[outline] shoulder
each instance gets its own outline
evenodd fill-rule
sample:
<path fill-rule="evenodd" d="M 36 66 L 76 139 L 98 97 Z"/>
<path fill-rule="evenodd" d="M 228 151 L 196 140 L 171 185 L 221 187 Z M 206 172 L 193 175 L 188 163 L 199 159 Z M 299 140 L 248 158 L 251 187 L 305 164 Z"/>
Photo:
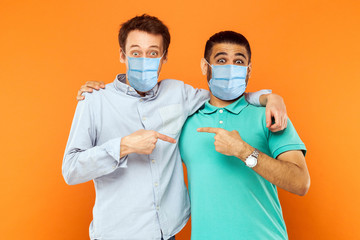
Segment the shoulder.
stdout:
<path fill-rule="evenodd" d="M 82 95 L 86 98 L 78 103 L 82 102 L 86 104 L 87 103 L 92 105 L 96 105 L 96 104 L 101 102 L 102 100 L 106 98 L 110 95 L 114 94 L 114 93 L 116 90 L 113 83 L 110 83 L 105 85 L 105 89 L 94 90 L 91 92 L 86 92 L 82 94 Z"/>
<path fill-rule="evenodd" d="M 257 117 L 265 117 L 265 113 L 266 109 L 265 107 L 257 107 L 259 106 L 251 105 L 249 102 L 247 106 L 246 108 L 246 110 L 245 108 L 247 114 L 250 114 Z"/>
<path fill-rule="evenodd" d="M 185 85 L 184 82 L 178 80 L 170 79 L 164 79 L 158 83 L 159 90 L 162 96 L 167 98 L 168 97 L 185 99 L 185 93 L 186 91 L 184 85 Z"/>
<path fill-rule="evenodd" d="M 243 113 L 246 114 L 246 118 L 250 121 L 251 121 L 254 126 L 257 126 L 258 129 L 262 129 L 263 132 L 268 136 L 269 130 L 266 126 L 266 108 L 264 107 L 260 107 L 249 104 L 247 104 L 249 105 L 245 108 Z"/>
<path fill-rule="evenodd" d="M 185 84 L 184 83 L 183 81 L 172 79 L 164 79 L 159 82 L 159 86 L 162 87 L 181 87 L 183 88 Z"/>

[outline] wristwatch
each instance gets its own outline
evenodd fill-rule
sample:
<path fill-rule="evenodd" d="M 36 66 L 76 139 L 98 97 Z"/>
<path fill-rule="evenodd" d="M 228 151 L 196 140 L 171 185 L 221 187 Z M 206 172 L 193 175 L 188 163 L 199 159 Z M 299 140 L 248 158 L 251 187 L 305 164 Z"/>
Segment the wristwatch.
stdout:
<path fill-rule="evenodd" d="M 245 160 L 245 164 L 250 168 L 252 168 L 256 166 L 258 161 L 259 152 L 256 148 Z"/>

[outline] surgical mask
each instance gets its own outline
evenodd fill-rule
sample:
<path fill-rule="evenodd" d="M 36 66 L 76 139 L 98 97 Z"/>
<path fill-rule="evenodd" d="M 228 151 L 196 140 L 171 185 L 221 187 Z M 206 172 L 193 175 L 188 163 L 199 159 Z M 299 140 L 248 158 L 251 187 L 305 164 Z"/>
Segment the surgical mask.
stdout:
<path fill-rule="evenodd" d="M 209 82 L 209 88 L 212 94 L 218 98 L 222 100 L 233 100 L 237 98 L 242 95 L 245 91 L 246 87 L 246 79 L 248 66 L 228 65 L 209 65 L 212 69 L 212 77 Z"/>
<path fill-rule="evenodd" d="M 124 53 L 128 60 L 128 65 L 127 78 L 129 82 L 130 86 L 131 86 L 135 89 L 140 92 L 146 92 L 154 88 L 157 83 L 158 79 L 158 71 L 160 63 L 161 58 L 164 56 L 165 52 L 164 52 L 163 56 L 159 58 L 143 58 L 129 57 Z"/>

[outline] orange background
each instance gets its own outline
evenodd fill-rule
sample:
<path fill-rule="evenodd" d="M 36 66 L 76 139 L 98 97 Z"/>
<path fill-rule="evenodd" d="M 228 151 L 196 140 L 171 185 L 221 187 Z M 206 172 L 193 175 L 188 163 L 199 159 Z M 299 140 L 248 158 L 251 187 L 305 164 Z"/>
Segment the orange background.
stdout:
<path fill-rule="evenodd" d="M 124 66 L 119 63 L 117 32 L 120 24 L 138 14 L 147 13 L 157 16 L 167 24 L 170 29 L 172 40 L 169 51 L 169 60 L 163 68 L 160 78 L 171 78 L 180 79 L 196 87 L 208 87 L 199 67 L 206 40 L 214 33 L 223 30 L 234 30 L 244 34 L 250 41 L 253 52 L 253 72 L 248 91 L 269 88 L 283 96 L 287 105 L 289 115 L 308 149 L 307 160 L 312 182 L 309 193 L 303 198 L 280 190 L 280 197 L 290 239 L 360 239 L 359 226 L 360 208 L 359 179 L 360 159 L 358 138 L 360 118 L 359 107 L 356 103 L 360 90 L 360 6 L 359 1 L 316 1 L 312 0 L 292 1 L 199 1 L 179 0 L 98 1 L 92 0 L 73 1 L 67 0 L 60 1 L 0 0 L 0 32 L 1 126 L 0 211 L 1 215 L 0 226 L 1 239 L 88 239 L 88 226 L 91 220 L 91 212 L 94 201 L 94 190 L 91 182 L 74 186 L 67 186 L 61 176 L 62 158 L 76 105 L 75 95 L 80 86 L 89 80 L 111 82 L 117 73 L 124 72 Z M 190 239 L 190 223 L 178 236 L 179 239 Z"/>

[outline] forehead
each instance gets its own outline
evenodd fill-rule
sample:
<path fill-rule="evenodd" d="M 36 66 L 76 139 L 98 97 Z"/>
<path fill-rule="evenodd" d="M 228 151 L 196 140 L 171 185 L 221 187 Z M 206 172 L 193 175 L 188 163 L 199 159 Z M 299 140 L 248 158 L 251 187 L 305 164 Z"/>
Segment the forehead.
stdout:
<path fill-rule="evenodd" d="M 240 53 L 244 55 L 248 61 L 249 58 L 248 53 L 245 47 L 241 45 L 232 43 L 217 43 L 213 45 L 212 50 L 210 57 L 210 59 L 214 58 L 218 53 L 224 53 L 229 56 L 235 56 L 235 55 Z"/>
<path fill-rule="evenodd" d="M 138 30 L 134 30 L 130 32 L 129 33 L 126 40 L 126 46 L 125 44 L 126 49 L 129 49 L 133 47 L 137 47 L 139 48 L 146 49 L 150 47 L 157 47 L 161 49 L 162 51 L 163 47 L 163 39 L 162 35 L 158 34 L 153 34 Z"/>

